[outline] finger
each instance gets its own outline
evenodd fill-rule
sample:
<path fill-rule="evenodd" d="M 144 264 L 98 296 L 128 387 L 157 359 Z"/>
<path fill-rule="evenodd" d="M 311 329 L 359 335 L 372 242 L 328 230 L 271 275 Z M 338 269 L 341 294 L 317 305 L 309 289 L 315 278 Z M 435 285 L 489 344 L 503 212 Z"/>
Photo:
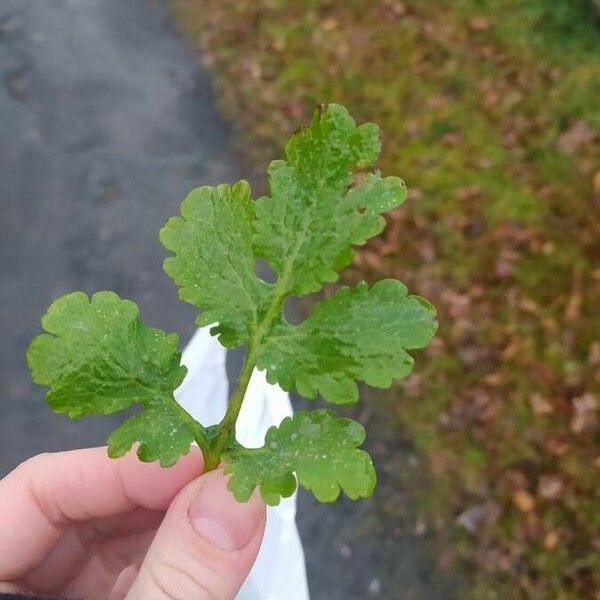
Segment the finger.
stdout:
<path fill-rule="evenodd" d="M 0 593 L 5 594 L 19 594 L 23 593 L 24 590 L 17 586 L 9 583 L 4 583 L 0 582 Z"/>
<path fill-rule="evenodd" d="M 60 589 L 56 596 L 68 598 L 84 598 L 88 600 L 106 600 L 109 591 L 113 589 L 124 569 L 131 565 L 141 565 L 155 535 L 147 533 L 130 537 L 126 539 L 109 541 L 100 545 L 75 579 L 66 586 Z M 135 577 L 132 577 L 129 583 L 128 590 Z"/>
<path fill-rule="evenodd" d="M 138 568 L 134 565 L 132 565 L 123 570 L 119 576 L 107 600 L 124 600 L 127 594 L 138 574 Z"/>
<path fill-rule="evenodd" d="M 138 507 L 164 511 L 179 490 L 201 472 L 202 458 L 199 449 L 194 448 L 174 466 L 165 470 L 155 463 L 142 463 L 131 453 L 119 460 L 109 459 L 105 447 L 37 456 L 24 463 L 0 482 L 0 580 L 16 579 L 41 562 L 49 553 L 68 527 L 75 523 L 101 518 L 130 511 Z"/>
<path fill-rule="evenodd" d="M 213 471 L 190 484 L 178 495 L 169 509 L 141 568 L 140 573 L 127 596 L 127 600 L 206 600 L 210 599 L 231 600 L 235 597 L 256 559 L 264 531 L 266 516 L 265 506 L 256 495 L 247 503 L 238 503 L 226 488 L 226 479 L 221 471 Z"/>
<path fill-rule="evenodd" d="M 70 582 L 79 586 L 78 593 L 72 597 L 87 598 L 90 594 L 84 591 L 91 587 L 88 584 L 95 569 L 103 575 L 103 581 L 113 584 L 116 578 L 125 566 L 136 561 L 140 564 L 150 543 L 164 516 L 164 512 L 139 508 L 130 512 L 100 520 L 94 520 L 69 528 L 39 565 L 18 581 L 26 588 L 47 594 L 61 591 Z M 140 547 L 138 542 L 145 534 L 147 539 L 146 547 Z M 91 585 L 98 584 L 92 580 Z"/>

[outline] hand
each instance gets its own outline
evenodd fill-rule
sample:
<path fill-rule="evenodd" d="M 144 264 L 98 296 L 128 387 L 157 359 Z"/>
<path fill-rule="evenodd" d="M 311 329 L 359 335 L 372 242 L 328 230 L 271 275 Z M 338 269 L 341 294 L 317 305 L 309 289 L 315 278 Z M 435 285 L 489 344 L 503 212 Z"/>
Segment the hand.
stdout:
<path fill-rule="evenodd" d="M 238 504 L 226 489 L 226 478 L 217 470 L 197 478 L 202 468 L 202 453 L 195 447 L 173 467 L 164 470 L 156 464 L 142 464 L 132 453 L 118 460 L 108 458 L 105 447 L 38 456 L 24 463 L 0 482 L 0 592 L 25 592 L 88 600 L 171 600 L 234 599 L 258 553 L 266 522 L 265 507 L 256 496 L 245 504 Z"/>

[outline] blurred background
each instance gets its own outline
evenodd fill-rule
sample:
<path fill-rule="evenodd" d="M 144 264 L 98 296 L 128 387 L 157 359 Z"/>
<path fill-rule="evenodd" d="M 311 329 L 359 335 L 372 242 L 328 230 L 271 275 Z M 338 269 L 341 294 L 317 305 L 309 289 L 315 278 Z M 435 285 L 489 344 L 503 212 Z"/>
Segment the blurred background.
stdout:
<path fill-rule="evenodd" d="M 504 599 L 599 600 L 600 591 L 600 9 L 594 0 L 3 0 L 0 4 L 0 277 L 0 378 L 0 475 L 37 452 L 102 443 L 116 422 L 107 417 L 74 424 L 51 414 L 30 379 L 22 356 L 49 301 L 68 291 L 111 289 L 138 302 L 147 323 L 188 336 L 193 332 L 194 310 L 178 302 L 173 284 L 160 272 L 163 253 L 156 239 L 158 228 L 192 186 L 250 178 L 257 196 L 264 188 L 267 161 L 280 155 L 283 142 L 323 102 L 343 102 L 358 121 L 375 121 L 385 132 L 381 171 L 402 176 L 409 186 L 409 201 L 389 215 L 386 231 L 362 250 L 342 278 L 348 283 L 393 276 L 433 301 L 439 311 L 440 331 L 433 344 L 418 356 L 414 373 L 385 394 L 366 390 L 352 414 L 366 425 L 381 483 L 371 501 L 320 506 L 301 493 L 299 518 L 313 599 L 488 600 Z"/>

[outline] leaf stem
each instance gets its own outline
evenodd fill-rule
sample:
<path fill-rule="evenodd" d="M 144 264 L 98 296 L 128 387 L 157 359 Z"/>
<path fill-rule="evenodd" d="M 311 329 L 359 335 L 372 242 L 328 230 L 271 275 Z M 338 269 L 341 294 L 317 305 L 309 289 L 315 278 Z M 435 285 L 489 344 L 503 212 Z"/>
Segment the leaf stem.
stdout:
<path fill-rule="evenodd" d="M 205 472 L 215 469 L 220 464 L 222 454 L 235 442 L 235 427 L 250 380 L 252 374 L 256 365 L 256 361 L 265 336 L 270 330 L 273 323 L 280 313 L 284 301 L 287 296 L 285 279 L 281 278 L 277 282 L 273 291 L 273 299 L 264 317 L 251 333 L 241 372 L 238 378 L 237 384 L 230 398 L 226 413 L 219 425 L 219 433 L 204 458 L 204 468 Z"/>
<path fill-rule="evenodd" d="M 212 470 L 218 466 L 220 462 L 222 454 L 235 438 L 235 426 L 243 401 L 255 364 L 255 355 L 249 348 L 244 361 L 238 380 L 236 387 L 230 398 L 226 413 L 219 426 L 219 432 L 214 443 L 205 457 L 204 471 L 208 471 Z"/>

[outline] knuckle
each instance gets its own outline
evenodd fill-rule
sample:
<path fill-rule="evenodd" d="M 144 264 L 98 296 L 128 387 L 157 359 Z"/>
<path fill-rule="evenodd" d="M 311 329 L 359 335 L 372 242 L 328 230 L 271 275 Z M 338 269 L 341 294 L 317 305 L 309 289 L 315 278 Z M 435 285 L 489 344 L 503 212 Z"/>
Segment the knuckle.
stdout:
<path fill-rule="evenodd" d="M 189 560 L 184 559 L 177 561 L 170 559 L 160 561 L 149 569 L 149 574 L 152 585 L 162 594 L 161 600 L 225 600 L 215 594 L 205 582 L 202 577 L 203 572 L 198 565 L 189 564 Z"/>

